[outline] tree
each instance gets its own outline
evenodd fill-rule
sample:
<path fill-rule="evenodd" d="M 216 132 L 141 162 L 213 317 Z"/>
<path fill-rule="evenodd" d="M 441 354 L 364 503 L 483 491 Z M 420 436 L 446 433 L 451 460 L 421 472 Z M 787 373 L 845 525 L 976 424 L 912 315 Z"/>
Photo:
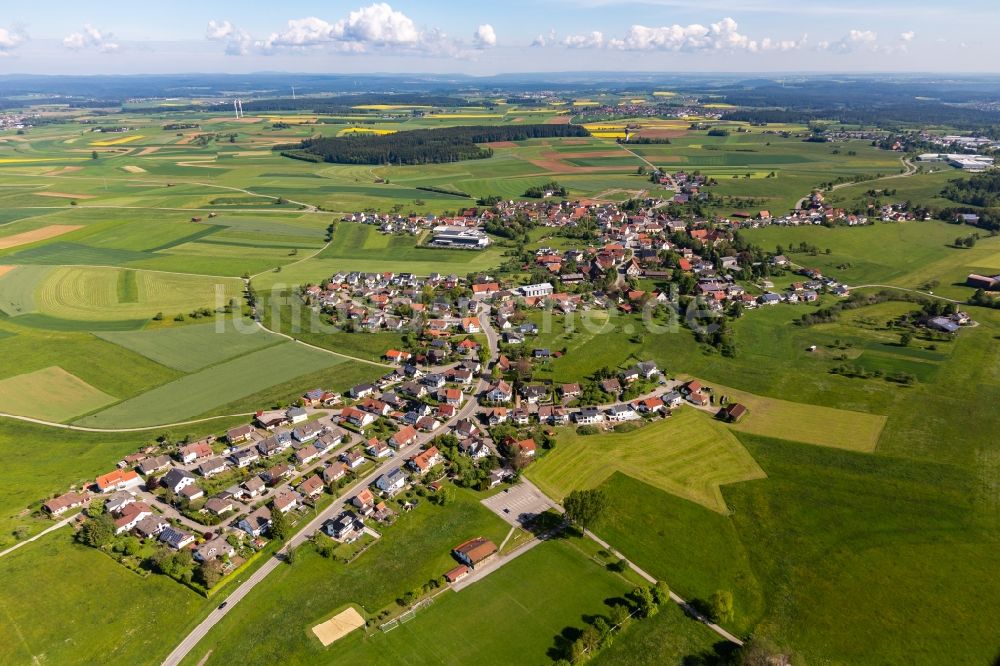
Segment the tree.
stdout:
<path fill-rule="evenodd" d="M 211 560 L 203 563 L 195 570 L 194 580 L 207 589 L 211 589 L 221 580 L 222 576 L 221 562 L 217 560 Z"/>
<path fill-rule="evenodd" d="M 438 490 L 435 497 L 436 503 L 440 506 L 445 506 L 450 503 L 451 503 L 455 496 L 455 491 L 451 486 L 445 485 Z"/>
<path fill-rule="evenodd" d="M 114 536 L 114 523 L 109 513 L 103 513 L 87 522 L 79 532 L 79 538 L 81 542 L 95 548 L 100 548 L 110 543 Z"/>
<path fill-rule="evenodd" d="M 665 581 L 659 580 L 652 589 L 652 592 L 654 600 L 658 605 L 662 606 L 669 602 L 670 598 L 670 589 L 668 584 Z"/>
<path fill-rule="evenodd" d="M 590 490 L 576 490 L 570 493 L 564 501 L 567 518 L 574 524 L 584 530 L 589 529 L 604 511 L 607 505 L 607 498 L 604 492 L 598 488 Z"/>
<path fill-rule="evenodd" d="M 709 612 L 712 619 L 717 622 L 728 622 L 732 621 L 734 615 L 733 598 L 732 593 L 727 590 L 717 590 L 711 596 L 709 600 Z"/>
<path fill-rule="evenodd" d="M 642 617 L 649 617 L 658 613 L 658 606 L 653 596 L 652 588 L 644 586 L 633 589 L 632 596 L 636 603 L 637 613 Z"/>
<path fill-rule="evenodd" d="M 277 540 L 282 541 L 288 537 L 289 527 L 285 514 L 275 508 L 271 512 L 271 521 L 269 533 L 272 538 Z"/>
<path fill-rule="evenodd" d="M 912 333 L 907 331 L 900 335 L 900 346 L 906 347 L 909 346 L 912 341 L 913 337 Z"/>

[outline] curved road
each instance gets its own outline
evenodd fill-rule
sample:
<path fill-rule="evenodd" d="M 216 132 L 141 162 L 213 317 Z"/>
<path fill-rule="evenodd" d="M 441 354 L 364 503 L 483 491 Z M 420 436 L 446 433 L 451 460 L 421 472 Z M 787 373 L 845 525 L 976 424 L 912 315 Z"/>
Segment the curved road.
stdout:
<path fill-rule="evenodd" d="M 917 167 L 906 157 L 899 158 L 906 170 L 902 173 L 892 174 L 869 180 L 858 182 L 849 181 L 833 185 L 827 192 L 831 192 L 845 187 L 862 185 L 883 180 L 908 177 L 914 175 L 917 171 Z M 797 201 L 794 207 L 795 210 L 801 210 L 803 203 L 810 197 L 806 196 Z"/>

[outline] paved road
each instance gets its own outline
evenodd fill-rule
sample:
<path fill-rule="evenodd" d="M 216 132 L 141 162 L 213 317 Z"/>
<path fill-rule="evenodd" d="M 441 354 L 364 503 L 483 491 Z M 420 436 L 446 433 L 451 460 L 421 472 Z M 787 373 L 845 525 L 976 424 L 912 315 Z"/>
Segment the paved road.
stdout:
<path fill-rule="evenodd" d="M 213 610 L 170 654 L 163 662 L 163 666 L 176 666 L 187 656 L 207 633 L 260 582 L 281 563 L 281 559 L 287 551 L 300 545 L 319 529 L 326 520 L 339 514 L 347 502 L 356 494 L 373 483 L 378 476 L 402 464 L 404 459 L 419 451 L 422 446 L 457 421 L 470 416 L 475 412 L 477 405 L 475 398 L 470 398 L 460 410 L 436 433 L 421 433 L 412 444 L 398 451 L 396 457 L 388 459 L 365 477 L 346 489 L 335 502 L 314 517 L 288 541 L 286 545 L 232 592 L 226 599 L 226 607 Z M 481 379 L 475 393 L 485 390 L 486 383 Z"/>

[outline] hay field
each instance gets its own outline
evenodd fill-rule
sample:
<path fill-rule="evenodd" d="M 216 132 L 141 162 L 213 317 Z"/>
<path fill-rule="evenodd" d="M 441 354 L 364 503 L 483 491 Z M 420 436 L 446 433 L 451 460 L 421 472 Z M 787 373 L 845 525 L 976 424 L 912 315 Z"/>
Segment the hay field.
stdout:
<path fill-rule="evenodd" d="M 81 228 L 81 225 L 50 225 L 45 227 L 8 236 L 0 237 L 0 249 L 7 249 L 45 240 L 59 236 Z"/>
<path fill-rule="evenodd" d="M 766 477 L 764 473 L 740 442 L 722 425 L 706 414 L 683 408 L 669 419 L 652 423 L 632 432 L 581 436 L 571 429 L 560 430 L 557 447 L 528 468 L 526 475 L 551 497 L 561 499 L 573 490 L 597 487 L 615 472 L 620 472 L 672 494 L 693 501 L 719 513 L 727 513 L 728 509 L 720 490 L 721 485 Z"/>
<path fill-rule="evenodd" d="M 59 367 L 51 366 L 46 368 L 0 380 L 0 411 L 52 421 L 61 422 L 116 402 L 116 398 L 101 391 Z"/>
<path fill-rule="evenodd" d="M 100 338 L 135 352 L 162 365 L 186 372 L 193 372 L 214 364 L 281 342 L 283 339 L 243 320 L 239 321 L 239 328 L 231 319 L 201 324 L 195 324 L 154 330 L 132 331 L 108 331 L 94 333 Z"/>
<path fill-rule="evenodd" d="M 98 321 L 150 318 L 159 312 L 171 316 L 206 307 L 214 309 L 226 304 L 230 298 L 239 298 L 240 289 L 238 280 L 165 273 L 140 270 L 136 272 L 136 299 L 120 299 L 119 284 L 122 268 L 64 266 L 53 269 L 38 286 L 34 293 L 34 300 L 39 312 L 64 319 Z"/>

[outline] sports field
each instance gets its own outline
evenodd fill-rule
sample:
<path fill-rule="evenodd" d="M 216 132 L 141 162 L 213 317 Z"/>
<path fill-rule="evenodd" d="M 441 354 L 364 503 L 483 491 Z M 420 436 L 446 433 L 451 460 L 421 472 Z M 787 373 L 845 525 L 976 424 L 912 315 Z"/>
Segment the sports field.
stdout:
<path fill-rule="evenodd" d="M 559 500 L 573 490 L 597 487 L 615 472 L 620 472 L 668 492 L 700 504 L 718 513 L 726 513 L 728 509 L 719 486 L 765 477 L 764 473 L 738 440 L 722 425 L 707 415 L 691 409 L 682 409 L 669 419 L 655 422 L 636 431 L 583 436 L 570 429 L 560 430 L 555 448 L 528 469 L 527 476 L 549 496 Z"/>
<path fill-rule="evenodd" d="M 59 367 L 52 366 L 32 372 L 0 379 L 0 411 L 58 422 L 93 411 L 117 401 L 115 397 L 102 392 Z"/>
<path fill-rule="evenodd" d="M 265 348 L 207 368 L 186 376 L 137 396 L 79 421 L 78 425 L 101 427 L 131 427 L 183 421 L 208 412 L 219 406 L 235 401 L 272 386 L 318 370 L 346 363 L 346 359 L 289 342 L 274 346 Z"/>
<path fill-rule="evenodd" d="M 356 608 L 350 607 L 338 613 L 328 620 L 314 626 L 311 630 L 320 642 L 326 647 L 355 630 L 364 626 L 366 622 Z"/>

